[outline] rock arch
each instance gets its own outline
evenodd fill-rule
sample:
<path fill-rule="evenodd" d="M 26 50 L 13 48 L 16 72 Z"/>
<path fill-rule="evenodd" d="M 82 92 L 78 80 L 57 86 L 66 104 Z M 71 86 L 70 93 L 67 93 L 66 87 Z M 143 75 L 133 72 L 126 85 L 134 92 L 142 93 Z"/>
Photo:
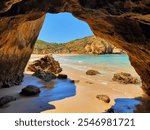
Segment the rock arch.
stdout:
<path fill-rule="evenodd" d="M 1 0 L 0 5 L 0 87 L 8 87 L 17 84 L 21 83 L 24 68 L 28 61 L 33 49 L 34 44 L 44 20 L 44 16 L 46 12 L 53 13 L 65 12 L 69 12 L 79 19 L 84 21 L 88 23 L 96 36 L 103 38 L 109 41 L 115 45 L 125 50 L 128 54 L 132 65 L 140 76 L 142 80 L 142 87 L 145 92 L 150 95 L 150 0 L 105 0 L 105 2 L 102 0 L 42 0 L 44 1 L 38 0 Z"/>

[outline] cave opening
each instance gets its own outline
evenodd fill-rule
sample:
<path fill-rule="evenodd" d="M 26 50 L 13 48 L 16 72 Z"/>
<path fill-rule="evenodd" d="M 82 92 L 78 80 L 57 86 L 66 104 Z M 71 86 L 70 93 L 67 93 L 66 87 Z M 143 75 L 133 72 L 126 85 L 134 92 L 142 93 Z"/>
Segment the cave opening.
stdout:
<path fill-rule="evenodd" d="M 65 7 L 61 7 L 62 2 L 57 3 L 57 1 L 52 3 L 54 7 L 47 3 L 48 1 L 39 4 L 34 1 L 24 1 L 20 4 L 16 3 L 13 7 L 10 6 L 2 8 L 1 19 L 0 23 L 1 27 L 1 33 L 0 37 L 1 43 L 1 49 L 0 53 L 1 57 L 0 70 L 1 73 L 0 78 L 0 87 L 9 87 L 20 84 L 22 81 L 23 73 L 25 66 L 29 59 L 32 52 L 33 46 L 37 37 L 43 21 L 43 14 L 47 12 L 47 11 L 55 13 L 62 12 L 66 11 L 71 12 L 78 18 L 88 22 L 92 29 L 95 34 L 99 37 L 102 35 L 107 39 L 107 38 L 113 41 L 117 45 L 125 49 L 128 53 L 130 57 L 131 62 L 142 79 L 143 85 L 145 88 L 147 93 L 149 93 L 149 59 L 149 28 L 148 24 L 144 25 L 139 24 L 140 21 L 148 23 L 149 19 L 145 16 L 141 18 L 140 12 L 137 12 L 137 18 L 131 16 L 130 19 L 124 15 L 119 16 L 109 15 L 112 14 L 108 5 L 112 5 L 106 3 L 109 1 L 104 2 L 107 8 L 104 8 L 104 13 L 103 17 L 100 17 L 102 12 L 97 9 L 101 9 L 101 1 L 98 6 L 93 2 L 93 4 L 88 4 L 87 0 L 80 0 L 81 8 L 78 3 L 65 3 Z M 113 91 L 117 90 L 117 94 L 120 93 L 119 97 L 124 96 L 133 96 L 131 90 L 134 86 L 117 88 L 111 80 L 112 76 L 107 75 L 109 78 L 109 82 L 105 82 L 106 74 L 113 74 L 114 70 L 121 70 L 114 67 L 109 67 L 105 64 L 103 64 L 102 68 L 98 67 L 101 73 L 99 81 L 96 76 L 91 76 L 89 81 L 82 80 L 83 86 L 90 88 L 89 85 L 92 85 L 95 80 L 103 86 L 98 92 L 103 92 L 100 90 L 106 89 L 106 85 L 110 90 L 112 86 L 113 90 L 110 96 L 112 96 Z M 124 37 L 120 32 L 124 32 L 125 30 L 119 27 L 126 26 L 126 18 L 130 21 L 140 29 L 140 34 L 143 34 L 142 40 L 138 40 L 138 37 L 133 36 L 137 41 L 138 45 L 132 41 L 127 41 Z M 90 63 L 91 68 L 94 64 L 103 63 L 100 61 L 95 63 L 96 60 L 90 59 L 93 55 L 90 57 L 78 57 L 77 62 L 81 65 L 77 67 L 80 71 L 78 72 L 88 69 L 81 67 L 83 61 L 80 59 L 86 59 L 86 62 Z M 109 55 L 107 60 L 109 64 L 113 65 L 112 59 L 115 57 L 109 57 Z M 120 69 L 125 69 L 123 65 L 127 66 L 122 61 L 119 65 Z M 134 91 L 137 95 L 142 91 L 138 89 Z M 121 13 L 128 14 L 128 10 L 123 10 Z M 25 3 L 29 5 L 27 9 L 23 7 Z M 15 5 L 19 6 L 11 13 L 11 10 L 15 7 Z M 73 67 L 76 65 L 76 62 L 70 61 L 74 64 L 70 66 Z M 127 95 L 128 93 L 122 93 L 127 91 L 126 90 L 132 95 Z M 131 25 L 130 29 L 136 32 Z M 91 52 L 92 48 L 88 47 L 87 48 Z M 124 1 L 122 1 L 121 4 L 124 5 Z M 147 12 L 144 7 L 143 11 Z M 128 36 L 132 38 L 132 34 Z M 103 70 L 107 69 L 107 73 Z M 107 85 L 111 83 L 111 87 Z M 59 36 L 63 36 L 60 33 Z M 115 35 L 109 35 L 113 33 Z M 69 61 L 66 58 L 65 61 Z M 99 87 L 99 84 L 95 84 Z M 115 7 L 113 5 L 112 9 Z M 84 65 L 84 67 L 89 67 Z M 72 73 L 77 73 L 76 71 Z M 95 48 L 99 48 L 99 46 Z M 105 59 L 106 57 L 102 58 Z M 77 45 L 80 46 L 80 44 Z M 128 72 L 128 70 L 125 71 Z M 76 78 L 81 76 L 81 75 Z"/>
<path fill-rule="evenodd" d="M 109 43 L 105 40 L 101 38 L 96 38 L 93 34 L 89 26 L 85 23 L 77 19 L 69 13 L 61 13 L 57 14 L 47 14 L 44 23 L 37 40 L 34 49 L 33 54 L 43 54 L 36 57 L 39 58 L 46 54 L 52 54 L 55 60 L 59 61 L 60 65 L 62 68 L 62 74 L 68 75 L 69 78 L 78 86 L 87 86 L 87 88 L 83 87 L 86 92 L 88 87 L 91 91 L 95 91 L 95 93 L 102 91 L 102 95 L 103 94 L 109 95 L 113 96 L 113 99 L 118 99 L 119 103 L 116 105 L 120 105 L 120 102 L 123 103 L 127 101 L 123 99 L 129 97 L 132 97 L 126 105 L 127 107 L 123 112 L 128 112 L 128 106 L 133 103 L 138 99 L 133 97 L 138 97 L 140 92 L 141 95 L 143 90 L 139 89 L 141 84 L 139 75 L 135 71 L 131 65 L 127 53 L 120 49 Z M 123 82 L 120 78 L 127 77 Z M 130 109 L 132 113 L 134 109 Z M 107 89 L 103 91 L 103 88 Z M 119 98 L 123 96 L 124 98 Z M 93 88 L 89 87 L 93 86 Z M 32 57 L 35 58 L 36 56 Z M 92 89 L 95 88 L 95 90 Z"/>

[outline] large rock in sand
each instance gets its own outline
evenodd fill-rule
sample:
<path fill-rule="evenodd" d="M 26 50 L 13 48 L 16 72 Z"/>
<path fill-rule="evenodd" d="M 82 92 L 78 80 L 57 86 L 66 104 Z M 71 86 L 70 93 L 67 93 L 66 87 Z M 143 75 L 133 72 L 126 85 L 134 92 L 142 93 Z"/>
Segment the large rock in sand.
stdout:
<path fill-rule="evenodd" d="M 34 72 L 36 72 L 38 70 L 44 70 L 50 72 L 52 72 L 56 74 L 61 72 L 62 71 L 62 67 L 61 69 L 59 62 L 54 59 L 51 55 L 47 55 L 38 60 L 36 60 L 31 64 L 28 66 L 27 70 Z"/>
<path fill-rule="evenodd" d="M 27 96 L 31 96 L 39 94 L 41 91 L 39 90 L 41 89 L 37 87 L 32 85 L 29 85 L 25 87 L 25 89 L 24 87 L 20 93 L 22 95 Z"/>
<path fill-rule="evenodd" d="M 101 73 L 95 70 L 88 70 L 86 73 L 86 75 L 96 75 Z"/>
<path fill-rule="evenodd" d="M 114 81 L 116 81 L 120 83 L 127 84 L 138 84 L 141 82 L 136 78 L 132 77 L 131 74 L 127 73 L 126 73 L 120 72 L 122 73 L 118 73 L 114 74 L 113 78 L 111 79 Z"/>
<path fill-rule="evenodd" d="M 5 97 L 1 97 L 0 100 L 0 107 L 4 106 L 6 104 L 12 101 L 15 101 L 16 99 L 16 97 L 10 96 L 3 96 Z"/>
<path fill-rule="evenodd" d="M 97 95 L 96 98 L 105 102 L 105 103 L 109 103 L 110 102 L 110 98 L 106 95 Z"/>
<path fill-rule="evenodd" d="M 55 74 L 53 74 L 53 73 L 41 70 L 37 70 L 34 74 L 33 72 L 33 76 L 34 76 L 43 80 L 47 82 L 51 81 L 51 80 L 56 78 Z"/>

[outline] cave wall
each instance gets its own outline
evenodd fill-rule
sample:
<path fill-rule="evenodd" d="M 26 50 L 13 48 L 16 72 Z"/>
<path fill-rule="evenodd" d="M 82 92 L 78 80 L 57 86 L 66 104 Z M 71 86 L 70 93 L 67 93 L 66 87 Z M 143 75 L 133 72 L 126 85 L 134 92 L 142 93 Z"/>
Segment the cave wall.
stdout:
<path fill-rule="evenodd" d="M 41 28 L 42 24 L 44 20 L 44 16 L 34 21 L 24 21 L 24 22 L 13 27 L 11 26 L 7 26 L 5 31 L 0 34 L 0 87 L 5 87 L 3 88 L 14 86 L 12 85 L 17 85 L 20 83 L 21 83 L 23 76 L 23 72 L 29 59 L 34 47 L 34 44 Z M 9 25 L 8 19 L 5 20 L 1 21 L 0 20 L 0 25 L 6 24 Z"/>
<path fill-rule="evenodd" d="M 7 55 L 11 52 L 14 54 L 7 56 L 7 62 L 10 63 L 12 55 L 18 55 L 14 63 L 15 65 L 9 65 L 9 67 L 3 67 L 6 61 L 4 60 L 0 63 L 3 68 L 3 73 L 0 74 L 0 81 L 7 81 L 9 78 L 9 74 L 6 73 L 9 69 L 16 70 L 14 66 L 18 66 L 20 62 L 17 62 L 24 57 L 26 53 L 26 59 L 22 64 L 19 73 L 18 69 L 15 73 L 21 75 L 29 57 L 32 51 L 30 48 L 22 47 L 22 51 L 19 51 L 18 46 L 23 42 L 17 40 L 13 40 L 7 35 L 14 32 L 13 36 L 17 36 L 19 34 L 12 29 L 17 27 L 19 31 L 22 24 L 24 24 L 29 21 L 31 22 L 42 17 L 46 12 L 53 13 L 65 12 L 69 12 L 73 14 L 77 18 L 86 22 L 90 25 L 91 29 L 96 36 L 107 40 L 112 43 L 116 46 L 125 50 L 128 54 L 132 65 L 140 76 L 141 77 L 143 86 L 142 87 L 145 92 L 150 95 L 150 1 L 148 0 L 54 0 L 27 0 L 2 0 L 0 3 L 0 42 L 2 46 L 6 46 L 4 41 L 6 41 L 13 46 L 6 47 L 7 49 L 0 50 L 0 59 L 6 59 L 1 55 Z M 32 38 L 27 35 L 26 36 L 29 41 L 29 44 L 33 45 L 36 38 L 40 28 L 37 23 L 34 29 L 27 30 L 28 33 L 31 33 L 36 28 L 35 34 L 32 35 Z M 27 32 L 20 31 L 19 32 L 20 37 Z M 8 54 L 4 51 L 9 48 L 11 50 Z M 18 51 L 14 51 L 16 48 Z M 42 22 L 40 22 L 40 27 Z M 3 77 L 6 77 L 4 80 Z M 2 75 L 7 74 L 4 76 Z"/>

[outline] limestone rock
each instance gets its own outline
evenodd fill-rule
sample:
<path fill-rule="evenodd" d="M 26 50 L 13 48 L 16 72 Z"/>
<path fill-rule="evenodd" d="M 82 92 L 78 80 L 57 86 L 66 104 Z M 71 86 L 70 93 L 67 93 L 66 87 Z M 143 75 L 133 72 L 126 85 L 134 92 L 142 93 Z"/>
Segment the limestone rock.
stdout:
<path fill-rule="evenodd" d="M 39 90 L 41 89 L 37 87 L 32 85 L 29 85 L 27 86 L 21 90 L 20 94 L 26 96 L 31 96 L 39 94 L 41 91 Z"/>
<path fill-rule="evenodd" d="M 86 75 L 96 75 L 101 73 L 95 70 L 88 70 L 86 73 Z"/>
<path fill-rule="evenodd" d="M 36 72 L 38 70 L 44 70 L 48 72 L 51 72 L 55 74 L 60 73 L 62 71 L 62 67 L 61 69 L 59 62 L 55 60 L 52 56 L 48 55 L 45 56 L 38 60 L 36 60 L 31 64 L 28 66 L 27 70 L 34 72 Z"/>
<path fill-rule="evenodd" d="M 43 22 L 44 21 L 44 17 L 42 17 L 38 19 L 30 21 L 26 21 L 26 19 L 23 23 L 21 22 L 20 22 L 19 26 L 17 23 L 18 22 L 21 20 L 17 20 L 17 18 L 12 18 L 12 19 L 15 19 L 11 21 L 11 20 L 11 18 L 5 18 L 7 19 L 3 20 L 1 18 L 1 13 L 0 16 L 0 61 L 0 88 L 6 88 L 11 87 L 15 85 L 19 85 L 21 83 L 24 76 L 23 75 L 24 70 L 32 52 L 33 51 L 34 43 L 35 42 L 40 30 Z M 0 11 L 1 9 L 1 0 L 0 2 Z M 10 23 L 12 24 L 7 24 Z"/>
<path fill-rule="evenodd" d="M 10 96 L 3 96 L 5 97 L 1 97 L 0 100 L 0 107 L 4 106 L 6 104 L 12 101 L 15 101 L 16 99 L 16 97 Z"/>
<path fill-rule="evenodd" d="M 34 74 L 33 72 L 33 76 L 34 76 L 43 80 L 47 82 L 51 81 L 51 80 L 56 78 L 56 75 L 50 72 L 41 70 L 37 70 Z"/>
<path fill-rule="evenodd" d="M 109 103 L 110 102 L 110 98 L 106 95 L 97 95 L 96 98 L 105 102 L 105 103 Z"/>
<path fill-rule="evenodd" d="M 127 73 L 126 73 L 120 72 L 122 73 L 118 73 L 114 74 L 113 78 L 112 79 L 113 81 L 117 81 L 117 82 L 125 84 L 139 84 L 140 83 L 138 79 L 131 76 L 131 74 Z"/>
<path fill-rule="evenodd" d="M 118 48 L 114 47 L 112 53 L 115 54 L 121 54 L 125 53 L 123 50 Z"/>

